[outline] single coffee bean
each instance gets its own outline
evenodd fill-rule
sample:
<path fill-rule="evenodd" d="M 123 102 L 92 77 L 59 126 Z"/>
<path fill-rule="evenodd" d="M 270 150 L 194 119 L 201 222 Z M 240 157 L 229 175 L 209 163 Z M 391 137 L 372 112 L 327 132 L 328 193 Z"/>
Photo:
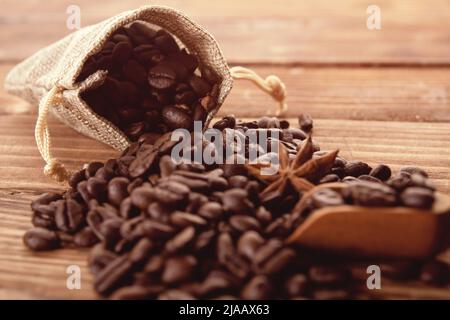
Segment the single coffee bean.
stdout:
<path fill-rule="evenodd" d="M 179 49 L 178 45 L 175 40 L 171 35 L 166 32 L 161 32 L 156 36 L 154 40 L 155 44 L 165 53 L 168 54 L 175 53 L 179 51 Z"/>
<path fill-rule="evenodd" d="M 365 181 L 367 181 L 377 183 L 382 183 L 382 181 L 375 177 L 370 175 L 362 175 L 358 177 L 358 180 Z"/>
<path fill-rule="evenodd" d="M 287 279 L 284 285 L 286 291 L 289 296 L 289 297 L 304 296 L 308 294 L 308 291 L 310 287 L 310 282 L 307 277 L 306 275 L 299 273 L 295 274 Z"/>
<path fill-rule="evenodd" d="M 149 205 L 153 200 L 153 196 L 152 189 L 144 186 L 137 188 L 133 190 L 130 197 L 131 199 L 131 203 L 142 210 L 146 210 Z"/>
<path fill-rule="evenodd" d="M 365 181 L 360 181 L 356 182 L 353 182 L 350 184 L 348 189 L 351 194 L 354 203 L 358 205 L 367 206 L 376 206 L 380 207 L 387 206 L 393 206 L 397 204 L 397 196 L 395 190 L 386 185 L 383 184 Z"/>
<path fill-rule="evenodd" d="M 246 231 L 239 239 L 237 245 L 237 252 L 251 261 L 257 250 L 260 246 L 264 244 L 264 240 L 258 232 L 251 230 L 250 231 Z"/>
<path fill-rule="evenodd" d="M 100 241 L 93 231 L 91 227 L 85 227 L 77 233 L 76 234 L 73 241 L 76 246 L 81 247 L 91 247 Z"/>
<path fill-rule="evenodd" d="M 23 240 L 25 245 L 29 248 L 35 251 L 50 250 L 58 248 L 60 245 L 60 240 L 56 232 L 41 228 L 34 228 L 27 231 L 24 235 Z"/>
<path fill-rule="evenodd" d="M 216 202 L 208 202 L 202 205 L 201 205 L 199 209 L 198 210 L 198 215 L 199 215 L 209 220 L 210 219 L 219 219 L 223 214 L 223 209 L 221 204 Z"/>
<path fill-rule="evenodd" d="M 313 206 L 317 209 L 324 207 L 333 206 L 337 206 L 345 204 L 344 200 L 341 195 L 341 194 L 331 189 L 322 189 L 312 194 L 311 199 Z"/>
<path fill-rule="evenodd" d="M 348 176 L 358 177 L 362 175 L 368 174 L 371 170 L 371 168 L 366 163 L 359 161 L 350 161 L 344 166 L 345 174 Z"/>
<path fill-rule="evenodd" d="M 101 169 L 99 168 L 103 167 L 103 163 L 99 162 L 92 162 L 88 164 L 85 169 L 85 175 L 86 179 L 91 178 L 89 177 L 94 177 L 98 169 Z"/>
<path fill-rule="evenodd" d="M 428 176 L 427 172 L 420 168 L 411 166 L 407 166 L 400 169 L 400 172 L 404 172 L 408 173 L 412 175 L 413 174 L 418 174 L 426 178 L 428 178 Z"/>
<path fill-rule="evenodd" d="M 108 193 L 108 200 L 113 204 L 117 206 L 120 206 L 124 199 L 128 197 L 128 193 L 127 189 L 128 185 L 130 182 L 127 178 L 121 177 L 117 177 L 113 179 L 108 183 L 107 191 Z"/>
<path fill-rule="evenodd" d="M 148 73 L 148 83 L 153 87 L 160 90 L 167 89 L 171 87 L 175 84 L 177 75 L 170 65 L 166 63 L 161 63 L 150 69 Z"/>
<path fill-rule="evenodd" d="M 260 275 L 251 279 L 244 287 L 241 292 L 241 298 L 247 300 L 262 300 L 269 299 L 272 291 L 272 286 L 269 280 L 266 276 Z"/>
<path fill-rule="evenodd" d="M 161 113 L 162 119 L 167 126 L 172 129 L 177 129 L 181 128 L 188 129 L 192 126 L 192 118 L 185 112 L 180 108 L 175 107 L 177 106 L 168 105 L 163 108 Z"/>
<path fill-rule="evenodd" d="M 402 202 L 405 206 L 423 209 L 430 209 L 434 201 L 434 195 L 433 191 L 425 188 L 413 187 L 409 187 L 402 192 L 400 196 Z"/>
<path fill-rule="evenodd" d="M 167 259 L 161 279 L 165 283 L 169 284 L 173 284 L 181 282 L 186 280 L 190 278 L 194 271 L 197 264 L 197 259 L 191 255 L 186 256 L 172 257 Z"/>
<path fill-rule="evenodd" d="M 198 97 L 204 97 L 211 89 L 211 88 L 210 84 L 200 77 L 196 75 L 192 75 L 189 80 L 189 84 L 192 88 Z"/>
<path fill-rule="evenodd" d="M 249 213 L 253 211 L 253 205 L 248 198 L 248 192 L 242 189 L 234 188 L 224 192 L 222 199 L 223 207 L 225 211 L 229 211 L 236 214 L 244 214 Z"/>
<path fill-rule="evenodd" d="M 369 174 L 374 177 L 377 178 L 382 181 L 386 181 L 390 178 L 392 173 L 390 168 L 387 165 L 381 164 L 379 165 L 378 165 L 371 170 Z"/>
<path fill-rule="evenodd" d="M 313 121 L 310 115 L 306 114 L 300 114 L 299 118 L 298 116 L 298 121 L 300 129 L 304 131 L 305 132 L 309 132 L 312 130 L 313 126 Z"/>
<path fill-rule="evenodd" d="M 194 240 L 195 234 L 195 228 L 191 226 L 189 226 L 182 230 L 182 231 L 166 242 L 165 249 L 168 253 L 174 253 L 178 251 L 182 250 L 187 246 Z"/>
<path fill-rule="evenodd" d="M 319 182 L 319 184 L 327 183 L 336 182 L 340 181 L 340 177 L 337 175 L 332 173 L 332 174 L 325 175 Z"/>
<path fill-rule="evenodd" d="M 101 202 L 105 201 L 107 197 L 107 182 L 98 178 L 94 177 L 92 177 L 87 180 L 87 190 L 91 196 Z"/>
<path fill-rule="evenodd" d="M 258 230 L 260 229 L 260 225 L 257 219 L 247 215 L 234 215 L 230 218 L 229 222 L 233 229 L 237 230 L 239 232 L 244 232 L 248 230 Z"/>

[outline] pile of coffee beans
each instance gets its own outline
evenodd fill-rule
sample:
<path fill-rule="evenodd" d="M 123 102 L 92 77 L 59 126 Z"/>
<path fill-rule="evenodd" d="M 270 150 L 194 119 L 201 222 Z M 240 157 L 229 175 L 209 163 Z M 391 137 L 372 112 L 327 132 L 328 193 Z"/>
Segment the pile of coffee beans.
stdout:
<path fill-rule="evenodd" d="M 90 57 L 86 62 L 76 81 L 81 81 L 99 70 L 108 70 L 107 78 L 101 86 L 82 93 L 82 98 L 96 113 L 105 118 L 122 130 L 132 141 L 136 141 L 142 134 L 146 133 L 155 139 L 160 135 L 176 128 L 190 128 L 194 120 L 203 121 L 206 117 L 207 113 L 215 107 L 218 93 L 218 78 L 210 69 L 200 66 L 196 57 L 185 49 L 181 49 L 173 36 L 163 29 L 159 29 L 140 20 L 117 30 L 104 45 L 101 51 Z"/>
<path fill-rule="evenodd" d="M 117 158 L 102 163 L 93 161 L 72 176 L 69 189 L 62 194 L 46 193 L 31 203 L 34 227 L 24 235 L 24 243 L 32 250 L 50 250 L 62 247 L 91 247 L 88 261 L 89 267 L 94 276 L 94 288 L 101 295 L 116 299 L 346 299 L 356 296 L 355 287 L 365 285 L 365 280 L 358 280 L 349 268 L 342 263 L 342 258 L 286 245 L 284 241 L 304 218 L 291 211 L 302 195 L 288 188 L 283 193 L 264 198 L 259 195 L 266 185 L 248 174 L 246 167 L 240 164 L 175 164 L 169 154 L 176 142 L 170 140 L 170 133 L 166 133 L 154 141 L 144 134 Z M 343 195 L 327 188 L 315 197 L 310 210 L 323 206 L 350 203 L 362 205 L 402 205 L 427 208 L 432 204 L 431 187 L 423 170 L 415 168 L 405 168 L 392 178 L 389 166 L 381 165 L 371 168 L 367 163 L 350 161 L 337 157 L 334 165 L 320 183 L 342 181 L 350 184 L 347 193 Z M 305 141 L 312 124 L 309 117 L 303 116 L 298 119 L 303 129 L 290 127 L 288 121 L 266 117 L 250 122 L 242 122 L 230 115 L 215 123 L 214 127 L 223 131 L 240 129 L 279 130 L 281 141 L 293 156 Z M 450 279 L 449 266 L 434 259 L 430 262 L 405 261 L 399 262 L 381 262 L 383 276 L 404 280 L 419 279 L 432 285 L 446 285 Z M 316 156 L 321 154 L 319 146 L 314 146 Z"/>

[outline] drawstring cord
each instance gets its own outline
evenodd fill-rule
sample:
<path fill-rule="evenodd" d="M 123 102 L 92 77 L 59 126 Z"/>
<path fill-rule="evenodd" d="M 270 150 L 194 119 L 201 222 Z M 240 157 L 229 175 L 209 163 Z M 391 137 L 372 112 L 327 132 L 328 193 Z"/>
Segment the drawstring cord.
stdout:
<path fill-rule="evenodd" d="M 270 75 L 264 79 L 260 77 L 257 73 L 250 69 L 243 67 L 239 66 L 235 66 L 230 69 L 231 74 L 233 78 L 238 79 L 243 79 L 252 81 L 256 85 L 260 88 L 267 93 L 272 96 L 273 99 L 279 103 L 278 109 L 275 114 L 277 116 L 283 116 L 288 108 L 286 101 L 285 103 L 286 93 L 286 88 L 283 82 L 278 77 L 274 75 Z"/>
<path fill-rule="evenodd" d="M 35 128 L 35 139 L 39 151 L 46 164 L 44 168 L 44 174 L 51 177 L 59 182 L 66 182 L 70 177 L 70 173 L 63 164 L 53 157 L 51 150 L 52 149 L 51 138 L 48 126 L 48 114 L 50 107 L 61 102 L 60 94 L 63 90 L 55 85 L 46 95 L 39 104 L 39 110 Z"/>

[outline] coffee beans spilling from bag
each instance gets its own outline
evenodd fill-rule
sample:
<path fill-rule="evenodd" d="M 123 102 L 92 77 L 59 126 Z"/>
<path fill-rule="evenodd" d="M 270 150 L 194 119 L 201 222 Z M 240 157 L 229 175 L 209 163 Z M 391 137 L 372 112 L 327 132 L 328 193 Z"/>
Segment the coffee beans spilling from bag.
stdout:
<path fill-rule="evenodd" d="M 277 194 L 262 195 L 268 184 L 250 174 L 242 164 L 174 164 L 169 153 L 175 144 L 168 133 L 150 142 L 144 134 L 117 158 L 102 163 L 92 162 L 71 177 L 69 190 L 62 194 L 47 193 L 32 202 L 34 228 L 24 235 L 24 243 L 33 250 L 51 250 L 63 246 L 92 247 L 89 256 L 89 267 L 94 276 L 94 287 L 99 294 L 118 299 L 236 299 L 342 299 L 354 297 L 354 284 L 365 285 L 365 280 L 357 280 L 346 266 L 345 259 L 285 245 L 284 241 L 312 210 L 325 206 L 347 203 L 367 206 L 378 205 L 429 208 L 434 200 L 426 173 L 417 168 L 405 168 L 392 178 L 390 167 L 382 165 L 372 168 L 366 163 L 346 160 L 340 157 L 328 158 L 332 163 L 329 170 L 313 177 L 321 179 L 308 182 L 316 184 L 342 180 L 350 185 L 345 195 L 326 189 L 314 197 L 305 210 L 298 212 L 291 211 L 303 195 L 290 187 Z M 305 130 L 290 127 L 287 121 L 266 117 L 254 122 L 239 122 L 232 115 L 215 122 L 214 127 L 223 131 L 240 129 L 279 130 L 281 141 L 291 158 L 310 141 L 307 131 L 312 129 L 312 121 L 307 116 L 299 119 Z M 379 261 L 384 276 L 401 280 L 418 279 L 433 285 L 446 285 L 450 279 L 449 266 L 434 259 L 427 263 L 403 260 L 401 261 Z M 313 144 L 314 158 L 324 155 L 317 144 Z"/>
<path fill-rule="evenodd" d="M 120 29 L 106 42 L 101 51 L 88 59 L 78 78 L 79 82 L 98 70 L 108 70 L 108 75 L 104 83 L 100 87 L 84 92 L 82 97 L 95 112 L 108 120 L 121 129 L 132 141 L 136 141 L 142 134 L 146 133 L 154 139 L 164 133 L 177 128 L 190 129 L 194 120 L 204 121 L 208 112 L 215 107 L 218 91 L 217 78 L 212 71 L 199 65 L 196 57 L 185 49 L 181 49 L 174 37 L 163 29 L 157 29 L 146 23 L 138 21 Z"/>

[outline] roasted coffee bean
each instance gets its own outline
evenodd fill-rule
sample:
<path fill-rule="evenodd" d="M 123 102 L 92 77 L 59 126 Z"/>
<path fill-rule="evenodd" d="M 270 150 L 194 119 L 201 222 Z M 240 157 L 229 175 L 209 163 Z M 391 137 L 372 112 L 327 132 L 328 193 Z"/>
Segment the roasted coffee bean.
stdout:
<path fill-rule="evenodd" d="M 437 260 L 426 263 L 423 267 L 420 274 L 420 280 L 428 284 L 440 286 L 444 286 L 450 283 L 450 267 L 446 263 Z"/>
<path fill-rule="evenodd" d="M 270 239 L 267 243 L 260 247 L 255 254 L 253 260 L 253 264 L 260 269 L 266 261 L 282 248 L 283 245 L 281 241 L 276 239 Z"/>
<path fill-rule="evenodd" d="M 390 168 L 386 165 L 380 164 L 373 168 L 370 172 L 370 176 L 377 178 L 382 181 L 386 181 L 390 178 L 392 173 Z"/>
<path fill-rule="evenodd" d="M 155 221 L 147 220 L 146 220 L 137 226 L 137 230 L 136 230 L 138 235 L 147 237 L 151 239 L 162 239 L 167 238 L 173 235 L 175 231 L 172 227 L 166 224 Z"/>
<path fill-rule="evenodd" d="M 161 177 L 166 177 L 171 175 L 176 169 L 176 165 L 172 159 L 169 155 L 164 155 L 166 156 L 161 157 L 159 164 L 161 175 Z"/>
<path fill-rule="evenodd" d="M 105 201 L 107 197 L 107 182 L 104 180 L 94 177 L 87 179 L 87 190 L 92 197 L 101 202 Z"/>
<path fill-rule="evenodd" d="M 223 209 L 221 204 L 216 202 L 210 202 L 203 204 L 198 210 L 198 215 L 199 215 L 207 219 L 218 219 L 222 217 L 223 213 Z"/>
<path fill-rule="evenodd" d="M 187 246 L 194 240 L 195 234 L 195 228 L 191 226 L 189 226 L 182 230 L 182 231 L 166 242 L 165 249 L 168 253 L 173 253 L 182 250 Z"/>
<path fill-rule="evenodd" d="M 215 230 L 210 230 L 199 233 L 199 234 L 195 240 L 194 247 L 195 251 L 200 251 L 206 249 L 211 246 L 216 236 Z"/>
<path fill-rule="evenodd" d="M 236 230 L 240 232 L 244 232 L 250 230 L 258 230 L 260 229 L 260 225 L 257 219 L 247 215 L 234 215 L 230 218 L 229 223 L 235 231 Z"/>
<path fill-rule="evenodd" d="M 254 231 L 246 231 L 239 239 L 237 245 L 237 252 L 251 261 L 257 250 L 265 241 L 264 240 L 258 232 Z"/>
<path fill-rule="evenodd" d="M 276 274 L 284 269 L 295 257 L 295 252 L 291 249 L 285 247 L 268 259 L 261 265 L 258 268 L 261 272 L 268 275 L 272 274 Z"/>
<path fill-rule="evenodd" d="M 312 130 L 313 126 L 313 121 L 310 115 L 306 114 L 300 114 L 299 118 L 298 116 L 298 121 L 300 129 L 306 132 L 310 132 Z"/>
<path fill-rule="evenodd" d="M 394 190 L 388 186 L 383 184 L 365 181 L 360 181 L 351 183 L 348 188 L 351 194 L 354 203 L 358 205 L 369 206 L 376 206 L 380 207 L 387 206 L 393 206 L 397 204 L 397 198 L 396 194 Z"/>
<path fill-rule="evenodd" d="M 179 49 L 178 45 L 173 37 L 168 33 L 162 30 L 159 30 L 154 40 L 155 44 L 165 53 L 168 54 L 175 53 L 179 51 Z"/>
<path fill-rule="evenodd" d="M 143 175 L 151 169 L 152 165 L 156 162 L 157 156 L 157 151 L 150 145 L 143 145 L 138 152 L 136 158 L 132 160 L 129 166 L 129 172 L 130 176 L 134 178 L 139 177 Z"/>
<path fill-rule="evenodd" d="M 187 199 L 190 191 L 188 187 L 180 183 L 173 181 L 168 181 L 158 185 L 157 187 L 150 189 L 151 194 L 152 198 L 158 201 L 163 204 L 170 206 L 174 206 L 183 202 Z"/>
<path fill-rule="evenodd" d="M 113 51 L 111 56 L 113 63 L 117 63 L 121 64 L 126 62 L 130 57 L 131 55 L 132 47 L 129 42 L 118 42 L 114 47 Z"/>
<path fill-rule="evenodd" d="M 71 176 L 69 180 L 69 184 L 71 187 L 76 189 L 79 182 L 80 182 L 86 179 L 86 172 L 83 168 L 82 170 L 77 171 Z"/>
<path fill-rule="evenodd" d="M 213 128 L 217 129 L 222 131 L 223 130 L 226 128 L 234 129 L 236 125 L 236 120 L 234 116 L 235 115 L 229 115 L 216 122 L 213 126 Z"/>
<path fill-rule="evenodd" d="M 60 240 L 56 232 L 41 228 L 34 228 L 29 230 L 24 234 L 23 241 L 26 246 L 32 250 L 37 251 L 57 249 L 60 245 Z"/>
<path fill-rule="evenodd" d="M 96 278 L 94 283 L 94 287 L 98 293 L 104 295 L 108 294 L 117 288 L 123 285 L 127 284 L 130 270 L 131 270 L 133 266 L 130 260 L 128 255 L 124 255 L 116 258 L 112 261 L 104 268 L 99 272 Z"/>
<path fill-rule="evenodd" d="M 377 183 L 381 183 L 382 181 L 377 178 L 370 175 L 362 175 L 358 177 L 358 180 L 365 181 L 367 181 Z"/>
<path fill-rule="evenodd" d="M 222 199 L 223 207 L 225 211 L 229 211 L 236 214 L 244 214 L 249 213 L 253 211 L 253 204 L 249 200 L 247 191 L 242 189 L 234 188 L 224 192 Z"/>
<path fill-rule="evenodd" d="M 65 232 L 72 233 L 78 230 L 83 224 L 84 216 L 81 206 L 74 200 L 70 199 L 66 201 L 62 200 L 58 200 L 57 202 L 55 214 L 55 222 L 58 229 Z"/>
<path fill-rule="evenodd" d="M 207 225 L 208 222 L 200 216 L 192 214 L 185 212 L 175 211 L 177 212 L 172 213 L 170 217 L 170 222 L 174 225 L 178 227 L 186 227 L 191 225 L 194 226 L 203 226 Z"/>
<path fill-rule="evenodd" d="M 149 239 L 143 238 L 134 246 L 130 253 L 130 260 L 134 263 L 141 263 L 147 261 L 150 256 L 151 253 L 155 246 L 153 242 Z"/>
<path fill-rule="evenodd" d="M 186 256 L 172 257 L 167 259 L 161 279 L 165 283 L 169 284 L 173 284 L 181 282 L 186 280 L 191 277 L 197 265 L 197 259 L 191 255 Z"/>
<path fill-rule="evenodd" d="M 241 298 L 247 300 L 262 300 L 269 299 L 271 295 L 272 287 L 271 283 L 267 277 L 262 275 L 258 275 L 251 279 L 244 287 L 241 292 Z"/>
<path fill-rule="evenodd" d="M 362 175 L 369 174 L 371 170 L 371 168 L 366 163 L 359 161 L 350 161 L 344 166 L 345 174 L 348 176 L 358 177 Z"/>
<path fill-rule="evenodd" d="M 408 166 L 400 169 L 400 172 L 404 172 L 408 173 L 412 175 L 413 174 L 418 174 L 426 178 L 428 178 L 428 176 L 427 172 L 422 169 L 417 167 Z"/>
<path fill-rule="evenodd" d="M 128 197 L 124 199 L 123 200 L 120 204 L 119 213 L 120 211 L 120 216 L 125 219 L 129 219 L 139 215 L 140 212 L 138 208 L 132 204 L 132 201 L 130 197 Z"/>
<path fill-rule="evenodd" d="M 165 63 L 166 64 L 159 64 L 149 70 L 148 75 L 148 83 L 153 87 L 157 89 L 167 89 L 171 87 L 175 84 L 177 75 L 176 73 L 169 64 Z"/>
<path fill-rule="evenodd" d="M 171 210 L 167 207 L 163 205 L 158 202 L 152 202 L 148 207 L 147 209 L 147 213 L 150 218 L 160 222 L 167 223 L 169 220 L 169 214 L 170 214 L 172 210 Z"/>
<path fill-rule="evenodd" d="M 235 254 L 235 250 L 232 239 L 229 233 L 223 232 L 218 237 L 216 252 L 217 250 L 217 257 L 219 262 L 231 272 L 231 273 L 239 278 L 245 278 L 249 271 L 249 267 L 245 261 Z"/>
<path fill-rule="evenodd" d="M 402 192 L 400 196 L 402 202 L 405 206 L 423 209 L 430 209 L 433 204 L 434 200 L 434 196 L 433 191 L 424 188 L 414 187 L 409 187 Z"/>
<path fill-rule="evenodd" d="M 344 200 L 341 195 L 341 194 L 331 189 L 322 189 L 312 194 L 311 199 L 313 206 L 317 209 L 324 207 L 333 206 L 337 206 L 345 204 Z"/>
<path fill-rule="evenodd" d="M 198 295 L 205 297 L 210 297 L 219 294 L 224 293 L 234 288 L 236 284 L 233 278 L 229 275 L 219 270 L 212 270 L 200 285 L 197 291 Z"/>
<path fill-rule="evenodd" d="M 319 181 L 319 184 L 327 183 L 336 182 L 340 181 L 340 177 L 337 175 L 332 173 L 325 176 Z"/>
<path fill-rule="evenodd" d="M 86 179 L 93 177 L 94 177 L 98 169 L 101 169 L 99 168 L 103 167 L 103 163 L 99 162 L 92 162 L 88 164 L 85 169 L 85 175 Z"/>
<path fill-rule="evenodd" d="M 189 129 L 192 124 L 192 118 L 184 111 L 180 108 L 172 105 L 168 105 L 163 108 L 161 113 L 162 119 L 167 126 L 172 129 L 176 129 L 180 128 Z"/>
<path fill-rule="evenodd" d="M 198 97 L 204 97 L 211 89 L 211 88 L 210 84 L 200 77 L 196 75 L 192 75 L 188 81 L 189 84 L 194 91 Z"/>
<path fill-rule="evenodd" d="M 144 187 L 139 187 L 133 190 L 130 197 L 131 199 L 131 203 L 135 206 L 143 210 L 147 209 L 148 205 L 152 202 L 153 198 L 153 193 L 151 188 L 146 187 L 142 186 Z"/>
<path fill-rule="evenodd" d="M 121 177 L 117 177 L 113 179 L 108 183 L 107 191 L 108 193 L 108 200 L 113 204 L 117 206 L 120 206 L 124 199 L 128 197 L 128 192 L 127 188 L 130 181 L 126 178 Z"/>
<path fill-rule="evenodd" d="M 120 230 L 123 223 L 123 220 L 119 218 L 112 218 L 106 220 L 99 225 L 98 228 L 97 234 L 100 234 L 100 238 L 108 248 L 112 248 L 120 239 Z"/>
<path fill-rule="evenodd" d="M 108 169 L 104 167 L 103 167 L 96 171 L 95 178 L 102 179 L 100 180 L 108 181 L 114 178 L 115 177 L 115 173 L 111 170 Z"/>
<path fill-rule="evenodd" d="M 284 285 L 286 291 L 289 296 L 290 297 L 303 296 L 307 295 L 310 287 L 310 282 L 307 277 L 306 275 L 300 273 L 296 274 L 295 274 L 287 279 Z"/>
<path fill-rule="evenodd" d="M 91 247 L 100 241 L 93 231 L 91 227 L 85 227 L 76 234 L 73 241 L 76 246 L 81 247 Z"/>

